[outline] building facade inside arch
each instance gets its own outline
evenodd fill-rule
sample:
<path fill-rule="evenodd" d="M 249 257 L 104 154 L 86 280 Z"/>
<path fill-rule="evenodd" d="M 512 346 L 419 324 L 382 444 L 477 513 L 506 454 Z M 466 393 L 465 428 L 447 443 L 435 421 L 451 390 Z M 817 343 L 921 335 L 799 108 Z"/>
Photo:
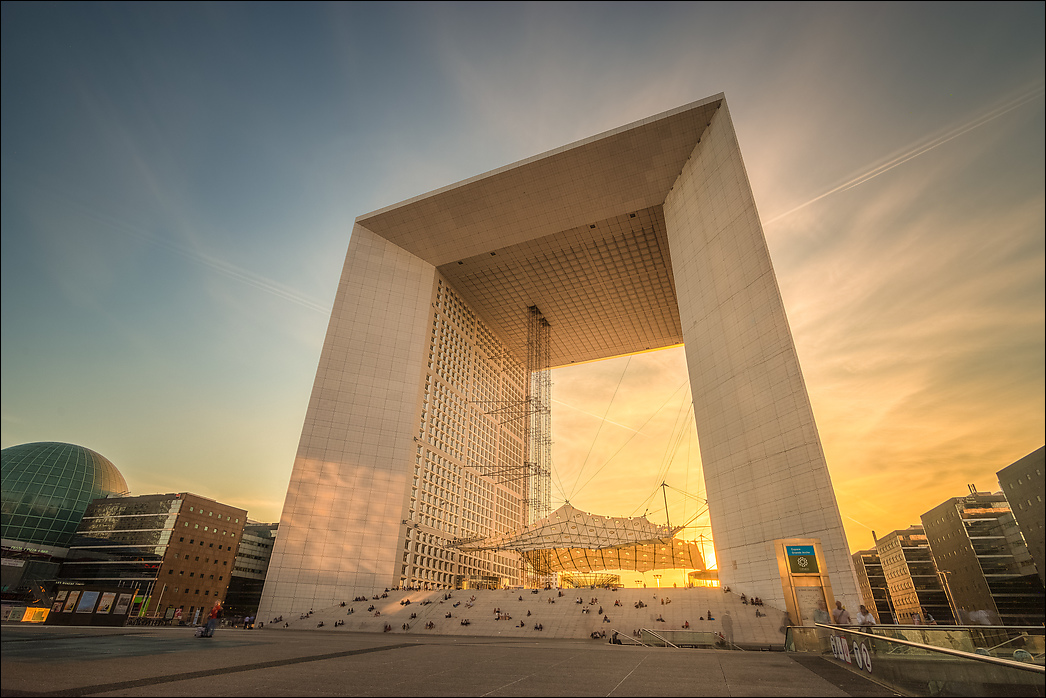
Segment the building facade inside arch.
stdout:
<path fill-rule="evenodd" d="M 551 368 L 681 344 L 686 355 L 720 582 L 783 609 L 787 607 L 778 540 L 816 540 L 836 598 L 853 608 L 858 601 L 857 584 L 840 514 L 752 193 L 724 96 L 719 94 L 371 213 L 356 219 L 312 391 L 262 598 L 260 618 L 324 607 L 395 585 L 442 588 L 489 583 L 524 584 L 526 572 L 517 553 L 453 548 L 451 542 L 508 533 L 527 524 L 531 492 L 526 429 L 517 409 L 528 396 L 528 313 L 536 307 L 550 328 L 547 359 Z"/>

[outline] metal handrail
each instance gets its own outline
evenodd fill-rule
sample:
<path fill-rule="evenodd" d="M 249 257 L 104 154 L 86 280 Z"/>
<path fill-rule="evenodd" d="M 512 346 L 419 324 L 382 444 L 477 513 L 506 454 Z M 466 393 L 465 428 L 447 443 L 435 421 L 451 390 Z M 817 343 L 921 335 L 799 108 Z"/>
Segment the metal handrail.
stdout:
<path fill-rule="evenodd" d="M 645 631 L 648 632 L 655 637 L 659 639 L 667 645 L 669 645 L 674 648 L 678 649 L 678 646 L 670 642 L 665 638 L 658 633 L 651 629 L 641 628 L 641 631 Z"/>
<path fill-rule="evenodd" d="M 634 635 L 622 633 L 621 631 L 616 631 L 616 629 L 611 628 L 612 633 L 615 632 L 617 633 L 619 638 L 627 638 L 633 643 L 638 644 L 642 646 L 647 647 L 646 643 L 643 643 L 641 639 L 637 639 Z"/>
<path fill-rule="evenodd" d="M 978 630 L 1034 631 L 1040 633 L 1044 630 L 1043 626 L 1017 626 L 995 625 L 970 625 L 930 624 L 926 623 L 920 624 L 899 624 L 889 623 L 870 626 L 861 626 L 852 623 L 847 625 L 832 625 L 826 627 L 870 627 L 884 630 L 893 628 L 910 629 L 915 629 L 927 631 L 952 631 L 957 629 Z"/>
<path fill-rule="evenodd" d="M 837 626 L 815 623 L 815 626 L 829 630 L 838 630 L 843 629 L 845 632 L 873 639 L 878 639 L 926 650 L 947 654 L 958 657 L 1042 674 L 1046 674 L 1046 667 L 1012 660 L 976 654 L 954 649 L 934 646 L 898 638 L 888 637 L 858 630 L 852 630 L 845 626 Z"/>
<path fill-rule="evenodd" d="M 1015 636 L 1003 642 L 988 648 L 987 647 L 987 651 L 991 652 L 991 651 L 1022 638 L 1025 636 L 1019 635 L 1015 635 Z"/>

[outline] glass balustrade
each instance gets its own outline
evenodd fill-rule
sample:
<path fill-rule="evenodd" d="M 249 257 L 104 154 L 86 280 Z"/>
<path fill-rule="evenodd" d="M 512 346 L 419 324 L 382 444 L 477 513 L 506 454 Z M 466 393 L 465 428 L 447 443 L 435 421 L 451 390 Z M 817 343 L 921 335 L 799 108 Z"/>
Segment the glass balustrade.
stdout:
<path fill-rule="evenodd" d="M 818 624 L 814 627 L 790 627 L 786 634 L 786 651 L 818 653 L 884 685 L 911 695 L 930 696 L 1003 695 L 1010 696 L 1044 696 L 1044 629 L 1040 627 L 962 626 L 879 626 L 863 629 Z"/>

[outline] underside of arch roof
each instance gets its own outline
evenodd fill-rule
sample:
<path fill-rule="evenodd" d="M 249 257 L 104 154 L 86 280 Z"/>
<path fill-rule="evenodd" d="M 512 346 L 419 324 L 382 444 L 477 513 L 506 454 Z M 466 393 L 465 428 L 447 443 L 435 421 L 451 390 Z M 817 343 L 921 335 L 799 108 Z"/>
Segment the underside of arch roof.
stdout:
<path fill-rule="evenodd" d="M 683 339 L 663 205 L 725 99 L 719 94 L 498 169 L 359 217 L 356 224 L 435 266 L 521 362 L 526 358 L 526 326 L 520 319 L 528 307 L 537 307 L 554 328 L 549 363 L 554 367 L 681 344 Z"/>

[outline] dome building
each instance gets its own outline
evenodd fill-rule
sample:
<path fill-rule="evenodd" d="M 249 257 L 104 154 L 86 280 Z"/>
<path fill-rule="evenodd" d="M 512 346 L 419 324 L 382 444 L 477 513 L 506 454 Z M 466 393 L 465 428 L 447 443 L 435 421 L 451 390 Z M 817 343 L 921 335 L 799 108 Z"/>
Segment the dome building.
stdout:
<path fill-rule="evenodd" d="M 44 582 L 54 579 L 57 568 L 89 504 L 95 499 L 128 494 L 126 481 L 112 462 L 96 452 L 78 445 L 54 442 L 38 442 L 11 446 L 0 451 L 0 511 L 2 522 L 3 572 L 2 589 L 4 600 L 11 600 L 25 595 L 33 581 Z"/>

